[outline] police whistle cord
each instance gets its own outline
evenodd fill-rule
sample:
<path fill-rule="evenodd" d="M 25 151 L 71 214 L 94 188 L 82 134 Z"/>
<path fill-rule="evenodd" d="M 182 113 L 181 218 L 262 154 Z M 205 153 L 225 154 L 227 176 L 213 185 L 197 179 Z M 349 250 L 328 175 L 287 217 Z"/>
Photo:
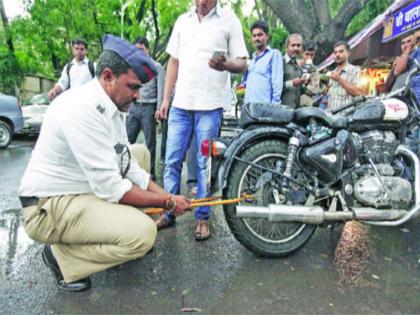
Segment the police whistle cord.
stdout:
<path fill-rule="evenodd" d="M 240 198 L 237 198 L 224 200 L 223 201 L 221 196 L 216 196 L 197 199 L 192 200 L 191 203 L 191 207 L 187 210 L 193 210 L 191 209 L 197 207 L 202 206 L 215 206 L 227 204 L 231 204 L 238 203 L 242 201 L 248 201 L 253 200 L 256 198 L 252 195 L 246 194 L 242 194 Z M 163 208 L 147 208 L 144 212 L 144 213 L 149 215 L 156 214 L 161 214 L 167 211 Z"/>

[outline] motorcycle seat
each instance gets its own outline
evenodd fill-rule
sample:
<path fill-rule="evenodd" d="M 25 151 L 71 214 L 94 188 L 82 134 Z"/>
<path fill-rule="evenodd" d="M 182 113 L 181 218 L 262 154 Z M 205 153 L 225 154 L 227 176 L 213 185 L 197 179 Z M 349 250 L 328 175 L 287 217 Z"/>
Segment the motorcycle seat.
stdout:
<path fill-rule="evenodd" d="M 294 116 L 294 110 L 288 106 L 284 105 L 271 104 L 263 103 L 247 103 L 243 105 L 241 112 L 240 123 L 243 128 L 245 128 L 248 126 L 256 124 L 286 124 L 292 121 Z"/>
<path fill-rule="evenodd" d="M 347 127 L 348 119 L 346 116 L 334 116 L 325 112 L 325 111 L 320 109 L 316 107 L 303 107 L 305 108 L 300 108 L 295 111 L 295 120 L 301 123 L 307 123 L 312 117 L 325 124 L 329 127 L 335 129 L 342 129 Z"/>

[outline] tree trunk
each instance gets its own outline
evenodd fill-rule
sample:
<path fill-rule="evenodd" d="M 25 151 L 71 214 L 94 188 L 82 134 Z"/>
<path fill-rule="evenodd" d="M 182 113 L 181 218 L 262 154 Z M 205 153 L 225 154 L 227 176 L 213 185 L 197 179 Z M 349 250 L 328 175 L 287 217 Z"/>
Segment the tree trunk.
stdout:
<path fill-rule="evenodd" d="M 6 35 L 6 42 L 9 50 L 13 55 L 14 53 L 14 47 L 13 42 L 8 30 L 9 25 L 8 23 L 8 19 L 6 15 L 4 7 L 3 0 L 0 0 L 0 13 L 4 30 L 4 31 Z"/>
<path fill-rule="evenodd" d="M 156 6 L 156 1 L 154 0 L 152 0 L 152 10 L 153 20 L 155 31 L 154 45 L 153 48 L 152 53 L 152 57 L 155 58 L 156 56 L 158 44 L 160 40 L 160 32 L 158 20 L 158 14 Z"/>
<path fill-rule="evenodd" d="M 290 33 L 300 33 L 305 40 L 314 39 L 318 44 L 319 48 L 317 54 L 316 61 L 322 60 L 332 52 L 332 48 L 335 42 L 344 39 L 346 30 L 353 17 L 360 12 L 367 3 L 373 0 L 345 0 L 343 4 L 334 18 L 332 19 L 328 4 L 328 0 L 263 0 L 274 12 L 279 18 Z"/>
<path fill-rule="evenodd" d="M 93 4 L 92 8 L 93 20 L 96 26 L 100 28 L 101 32 L 96 36 L 98 36 L 97 41 L 99 43 L 100 47 L 100 51 L 102 51 L 103 50 L 102 35 L 106 33 L 105 30 L 103 23 L 100 23 L 98 19 L 98 9 L 96 1 L 93 1 L 92 6 Z"/>
<path fill-rule="evenodd" d="M 138 23 L 141 23 L 144 17 L 145 12 L 145 8 L 147 0 L 142 0 L 141 5 L 140 3 L 140 7 L 136 15 L 136 19 Z"/>
<path fill-rule="evenodd" d="M 11 63 L 10 71 L 17 77 L 21 76 L 21 70 L 18 64 L 15 52 L 12 38 L 10 34 L 9 29 L 8 19 L 6 15 L 4 7 L 3 0 L 0 0 L 0 14 L 1 18 L 6 39 L 6 43 L 9 51 Z M 19 79 L 18 79 L 13 83 L 13 87 L 11 87 L 11 89 L 15 96 L 19 96 L 20 92 L 18 84 Z"/>

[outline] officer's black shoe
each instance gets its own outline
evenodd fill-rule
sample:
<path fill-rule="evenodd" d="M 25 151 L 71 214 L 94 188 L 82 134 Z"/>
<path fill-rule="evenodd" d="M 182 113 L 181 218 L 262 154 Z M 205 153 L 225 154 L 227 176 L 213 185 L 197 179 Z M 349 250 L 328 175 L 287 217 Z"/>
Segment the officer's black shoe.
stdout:
<path fill-rule="evenodd" d="M 60 270 L 57 262 L 52 252 L 49 244 L 45 244 L 42 254 L 42 258 L 46 266 L 50 269 L 54 276 L 56 280 L 57 286 L 62 290 L 74 292 L 83 291 L 89 289 L 91 286 L 91 282 L 89 277 L 84 279 L 79 280 L 74 282 L 70 282 L 68 283 L 64 281 L 63 276 Z"/>
<path fill-rule="evenodd" d="M 78 292 L 86 290 L 90 288 L 91 286 L 91 281 L 89 277 L 83 279 L 73 282 L 66 282 L 62 279 L 58 281 L 57 280 L 57 285 L 61 290 L 73 292 Z"/>

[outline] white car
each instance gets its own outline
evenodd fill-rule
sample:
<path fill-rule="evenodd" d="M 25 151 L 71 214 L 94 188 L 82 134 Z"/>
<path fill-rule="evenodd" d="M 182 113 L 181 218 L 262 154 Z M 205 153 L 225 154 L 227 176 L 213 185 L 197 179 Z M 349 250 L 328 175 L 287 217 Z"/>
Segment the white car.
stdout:
<path fill-rule="evenodd" d="M 42 93 L 44 94 L 39 94 L 34 96 L 22 106 L 22 110 L 24 122 L 23 129 L 23 133 L 28 134 L 35 134 L 39 133 L 43 120 L 44 115 L 48 108 L 49 104 L 47 93 Z"/>

